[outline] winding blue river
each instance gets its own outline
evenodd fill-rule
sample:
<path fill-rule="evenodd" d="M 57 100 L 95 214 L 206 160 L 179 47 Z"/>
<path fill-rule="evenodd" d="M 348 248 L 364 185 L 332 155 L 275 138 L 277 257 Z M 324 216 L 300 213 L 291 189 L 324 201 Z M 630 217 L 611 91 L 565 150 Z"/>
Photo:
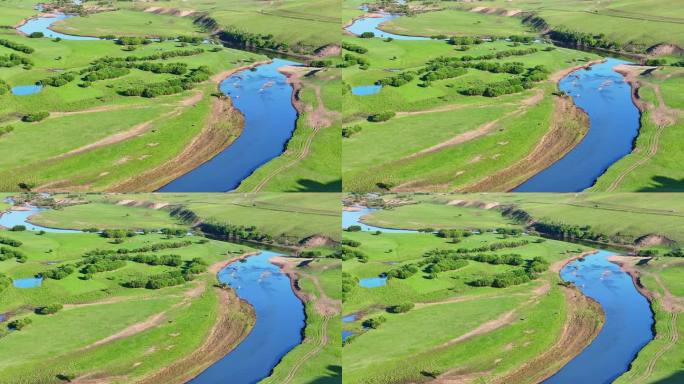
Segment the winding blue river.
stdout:
<path fill-rule="evenodd" d="M 593 65 L 589 68 L 573 72 L 560 81 L 559 86 L 561 90 L 572 96 L 575 104 L 588 113 L 590 126 L 588 132 L 581 142 L 561 159 L 528 180 L 514 190 L 516 192 L 576 192 L 591 187 L 599 177 L 610 166 L 632 151 L 634 141 L 638 134 L 640 125 L 640 113 L 631 98 L 631 90 L 629 84 L 625 82 L 623 76 L 613 70 L 616 65 L 629 63 L 618 59 L 609 58 L 603 63 Z"/>
<path fill-rule="evenodd" d="M 379 28 L 382 23 L 392 20 L 401 16 L 402 15 L 381 12 L 375 13 L 382 16 L 380 17 L 362 17 L 355 20 L 348 26 L 344 29 L 353 34 L 358 36 L 365 32 L 374 32 L 375 37 L 384 38 L 390 38 L 398 40 L 431 40 L 427 37 L 403 35 L 394 34 L 384 31 Z"/>
<path fill-rule="evenodd" d="M 226 383 L 245 384 L 255 383 L 267 377 L 283 356 L 302 342 L 302 330 L 305 325 L 304 307 L 292 290 L 289 277 L 281 272 L 279 267 L 269 262 L 270 258 L 279 254 L 263 250 L 260 254 L 246 258 L 246 262 L 234 262 L 219 273 L 218 277 L 220 281 L 229 284 L 236 292 L 238 296 L 251 304 L 256 312 L 256 323 L 250 334 L 234 350 L 189 382 L 193 384 L 222 384 Z"/>
<path fill-rule="evenodd" d="M 36 32 L 41 32 L 45 37 L 52 38 L 59 38 L 65 40 L 99 40 L 99 38 L 95 37 L 73 35 L 65 34 L 54 31 L 50 28 L 53 24 L 59 21 L 74 17 L 74 15 L 69 15 L 61 13 L 55 13 L 52 17 L 43 16 L 35 17 L 27 20 L 24 24 L 17 28 L 17 30 L 27 35 Z"/>
<path fill-rule="evenodd" d="M 281 59 L 274 59 L 271 63 L 258 66 L 253 70 L 245 70 L 232 75 L 221 83 L 220 88 L 223 93 L 231 97 L 233 104 L 244 115 L 244 128 L 242 133 L 233 143 L 212 159 L 161 188 L 159 192 L 196 192 L 229 191 L 238 187 L 242 181 L 255 171 L 260 166 L 281 154 L 294 131 L 298 114 L 292 103 L 293 88 L 287 81 L 286 76 L 279 72 L 278 68 L 288 65 L 298 65 L 298 63 Z"/>
<path fill-rule="evenodd" d="M 646 298 L 639 293 L 629 275 L 621 270 L 619 266 L 607 260 L 613 254 L 604 250 L 586 257 L 583 261 L 574 261 L 561 270 L 561 277 L 566 281 L 572 282 L 586 295 L 596 300 L 602 307 L 606 317 L 604 326 L 592 343 L 554 375 L 543 383 L 548 384 L 569 384 L 584 383 L 599 384 L 610 383 L 626 371 L 638 352 L 653 338 L 652 327 L 654 322 L 649 303 Z"/>

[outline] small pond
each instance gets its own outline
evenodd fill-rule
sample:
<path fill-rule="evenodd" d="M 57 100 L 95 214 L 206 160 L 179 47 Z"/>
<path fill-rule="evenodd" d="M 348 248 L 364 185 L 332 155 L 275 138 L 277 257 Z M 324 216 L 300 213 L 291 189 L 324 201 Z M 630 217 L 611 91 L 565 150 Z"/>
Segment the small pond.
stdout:
<path fill-rule="evenodd" d="M 11 90 L 12 94 L 13 94 L 17 96 L 24 96 L 38 93 L 42 90 L 43 86 L 39 84 L 36 84 L 32 85 L 25 85 L 12 87 Z"/>

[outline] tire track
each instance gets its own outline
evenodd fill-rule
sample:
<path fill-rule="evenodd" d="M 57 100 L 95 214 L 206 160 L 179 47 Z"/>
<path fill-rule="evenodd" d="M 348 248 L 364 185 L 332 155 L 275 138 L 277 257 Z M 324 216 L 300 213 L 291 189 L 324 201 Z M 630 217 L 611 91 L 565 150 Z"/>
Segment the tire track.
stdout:
<path fill-rule="evenodd" d="M 652 374 L 654 370 L 657 363 L 662 356 L 675 346 L 679 339 L 679 336 L 677 326 L 678 314 L 679 313 L 675 312 L 671 314 L 669 342 L 667 344 L 656 352 L 656 353 L 647 364 L 645 371 L 641 376 L 640 382 L 645 382 Z"/>
<path fill-rule="evenodd" d="M 322 324 L 320 329 L 321 335 L 320 340 L 317 346 L 313 349 L 308 352 L 298 360 L 295 364 L 290 370 L 288 374 L 285 378 L 282 383 L 285 384 L 290 384 L 294 378 L 297 372 L 301 367 L 305 363 L 316 355 L 324 349 L 328 342 L 328 337 L 327 333 L 328 327 L 328 323 L 331 318 L 330 316 L 325 316 Z"/>

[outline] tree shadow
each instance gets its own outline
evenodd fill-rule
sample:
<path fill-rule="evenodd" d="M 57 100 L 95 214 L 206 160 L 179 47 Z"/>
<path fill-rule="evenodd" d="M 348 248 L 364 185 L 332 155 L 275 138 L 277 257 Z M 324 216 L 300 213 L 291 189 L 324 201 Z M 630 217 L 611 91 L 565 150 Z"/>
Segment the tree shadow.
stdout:
<path fill-rule="evenodd" d="M 311 381 L 311 384 L 340 384 L 342 381 L 342 367 L 339 365 L 328 365 L 327 370 L 324 377 L 320 377 L 315 379 L 316 380 Z"/>
<path fill-rule="evenodd" d="M 678 180 L 669 177 L 663 176 L 654 176 L 652 178 L 653 186 L 641 188 L 638 192 L 679 192 L 684 191 L 684 179 Z"/>
<path fill-rule="evenodd" d="M 307 179 L 299 179 L 297 182 L 298 186 L 291 190 L 286 192 L 342 192 L 342 183 L 341 179 L 336 180 L 326 183 L 321 183 L 313 180 Z"/>
<path fill-rule="evenodd" d="M 656 384 L 679 384 L 684 383 L 684 371 L 680 370 L 672 375 L 654 382 Z"/>

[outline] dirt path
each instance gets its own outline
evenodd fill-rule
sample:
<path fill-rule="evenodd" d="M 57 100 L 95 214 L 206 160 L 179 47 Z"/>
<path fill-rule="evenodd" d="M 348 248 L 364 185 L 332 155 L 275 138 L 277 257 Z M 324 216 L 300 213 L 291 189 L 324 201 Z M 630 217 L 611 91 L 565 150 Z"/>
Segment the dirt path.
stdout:
<path fill-rule="evenodd" d="M 652 374 L 655 368 L 656 364 L 665 354 L 677 344 L 679 337 L 677 319 L 678 321 L 678 312 L 673 312 L 675 313 L 671 313 L 670 320 L 670 329 L 669 336 L 667 344 L 661 347 L 654 355 L 649 361 L 646 367 L 644 372 L 639 381 L 640 382 L 646 382 L 647 380 Z"/>
<path fill-rule="evenodd" d="M 284 66 L 278 70 L 287 76 L 288 80 L 293 87 L 292 102 L 299 114 L 308 113 L 308 125 L 312 128 L 296 158 L 284 164 L 273 171 L 266 176 L 253 188 L 251 192 L 260 192 L 273 178 L 302 161 L 309 155 L 311 148 L 313 142 L 320 129 L 330 127 L 339 116 L 339 113 L 327 110 L 322 98 L 320 86 L 307 82 L 307 87 L 311 87 L 314 91 L 317 101 L 317 107 L 314 111 L 310 105 L 304 105 L 298 97 L 300 91 L 303 86 L 302 78 L 307 74 L 311 73 L 312 69 L 308 68 Z"/>
<path fill-rule="evenodd" d="M 518 108 L 513 111 L 509 112 L 498 118 L 483 124 L 476 129 L 464 132 L 455 136 L 450 139 L 427 148 L 403 157 L 400 159 L 401 161 L 413 159 L 419 157 L 470 141 L 485 135 L 495 130 L 499 122 L 523 113 L 530 107 L 539 103 L 543 98 L 543 90 L 537 89 L 534 94 L 521 102 Z M 423 113 L 429 113 L 426 111 L 419 111 Z M 417 112 L 409 112 L 415 114 Z M 430 110 L 433 112 L 436 110 Z"/>
<path fill-rule="evenodd" d="M 655 68 L 630 65 L 623 65 L 616 66 L 615 70 L 624 76 L 626 81 L 629 83 L 632 90 L 632 98 L 636 106 L 643 111 L 648 110 L 651 114 L 651 119 L 657 127 L 656 131 L 648 144 L 647 153 L 620 173 L 611 183 L 606 190 L 606 192 L 612 192 L 619 187 L 626 177 L 635 171 L 636 169 L 649 162 L 658 152 L 659 147 L 662 134 L 667 127 L 675 124 L 681 111 L 668 107 L 665 102 L 663 97 L 661 88 L 655 84 L 644 85 L 638 80 L 638 76 L 645 70 Z M 638 89 L 645 86 L 651 88 L 655 93 L 658 105 L 657 106 L 638 98 Z M 632 153 L 639 151 L 641 149 L 637 147 Z"/>
<path fill-rule="evenodd" d="M 300 368 L 307 362 L 323 350 L 327 345 L 329 341 L 328 334 L 328 327 L 329 321 L 341 312 L 341 301 L 330 298 L 322 287 L 318 276 L 306 273 L 301 270 L 296 268 L 296 264 L 310 259 L 295 259 L 277 256 L 269 259 L 270 262 L 280 267 L 282 271 L 288 275 L 290 279 L 295 293 L 302 301 L 307 302 L 314 301 L 314 309 L 324 318 L 318 331 L 321 336 L 316 343 L 315 347 L 299 358 L 291 368 L 282 383 L 287 384 L 291 383 Z M 311 280 L 316 288 L 317 292 L 316 296 L 306 294 L 299 289 L 297 282 L 300 275 Z M 305 339 L 302 344 L 311 342 L 311 339 Z"/>

